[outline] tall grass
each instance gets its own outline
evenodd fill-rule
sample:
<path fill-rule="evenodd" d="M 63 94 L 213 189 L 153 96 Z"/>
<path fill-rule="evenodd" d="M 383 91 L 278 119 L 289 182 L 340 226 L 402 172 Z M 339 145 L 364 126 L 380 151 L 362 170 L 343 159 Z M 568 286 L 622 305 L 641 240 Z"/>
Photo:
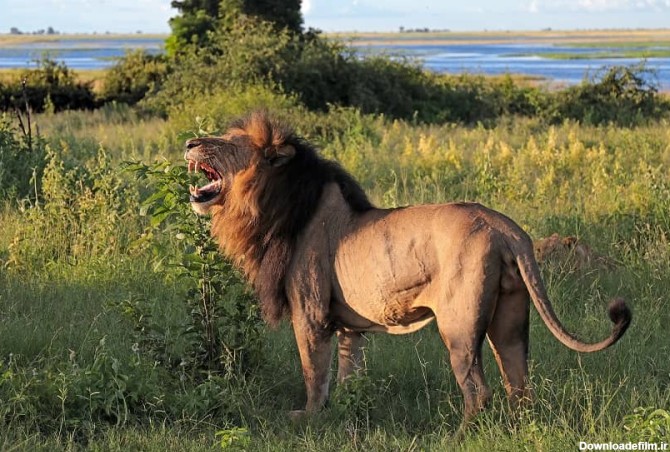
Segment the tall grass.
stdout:
<path fill-rule="evenodd" d="M 670 434 L 637 407 L 669 409 L 670 403 L 666 297 L 670 290 L 670 133 L 666 122 L 630 129 L 610 126 L 588 127 L 569 122 L 551 127 L 531 119 L 509 119 L 492 128 L 418 124 L 364 115 L 349 109 L 333 109 L 327 113 L 310 113 L 283 103 L 299 131 L 318 144 L 326 156 L 336 158 L 359 179 L 378 205 L 391 207 L 413 203 L 467 200 L 482 202 L 509 214 L 537 237 L 551 234 L 576 235 L 617 262 L 617 268 L 582 271 L 558 265 L 545 267 L 543 271 L 557 313 L 571 331 L 590 341 L 605 336 L 610 328 L 604 309 L 611 296 L 621 295 L 629 301 L 635 314 L 631 329 L 613 349 L 591 355 L 579 355 L 558 344 L 535 313 L 531 313 L 531 382 L 536 394 L 535 404 L 516 421 L 510 416 L 495 363 L 486 347 L 484 369 L 495 394 L 492 406 L 460 444 L 451 438 L 461 418 L 462 400 L 434 325 L 408 336 L 369 335 L 366 355 L 367 373 L 334 391 L 329 408 L 302 423 L 291 422 L 285 414 L 305 402 L 300 366 L 289 324 L 276 331 L 263 331 L 263 364 L 246 374 L 188 373 L 182 362 L 193 339 L 185 329 L 190 315 L 183 302 L 190 288 L 165 263 L 181 244 L 176 236 L 158 237 L 146 231 L 150 221 L 140 204 L 152 191 L 119 168 L 122 160 L 180 162 L 182 152 L 176 131 L 199 127 L 184 114 L 170 121 L 148 118 L 119 107 L 88 113 L 67 112 L 37 118 L 49 147 L 38 198 L 28 203 L 6 198 L 0 213 L 0 444 L 2 450 L 218 450 L 224 440 L 249 450 L 488 450 L 574 450 L 580 442 L 630 441 Z M 210 120 L 215 128 L 233 111 L 222 103 Z M 196 105 L 190 105 L 189 114 L 198 114 Z"/>

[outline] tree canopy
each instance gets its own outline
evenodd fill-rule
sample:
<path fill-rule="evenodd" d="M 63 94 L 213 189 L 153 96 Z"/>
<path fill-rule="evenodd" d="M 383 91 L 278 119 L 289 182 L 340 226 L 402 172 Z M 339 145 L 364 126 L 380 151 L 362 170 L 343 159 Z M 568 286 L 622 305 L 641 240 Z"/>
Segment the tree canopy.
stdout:
<path fill-rule="evenodd" d="M 278 29 L 285 29 L 293 33 L 301 34 L 303 21 L 300 8 L 302 0 L 172 0 L 172 7 L 179 11 L 179 15 L 170 19 L 172 34 L 168 40 L 166 47 L 169 54 L 174 56 L 191 44 L 201 47 L 207 47 L 212 32 L 230 27 L 231 21 L 241 15 L 254 16 L 271 23 Z"/>

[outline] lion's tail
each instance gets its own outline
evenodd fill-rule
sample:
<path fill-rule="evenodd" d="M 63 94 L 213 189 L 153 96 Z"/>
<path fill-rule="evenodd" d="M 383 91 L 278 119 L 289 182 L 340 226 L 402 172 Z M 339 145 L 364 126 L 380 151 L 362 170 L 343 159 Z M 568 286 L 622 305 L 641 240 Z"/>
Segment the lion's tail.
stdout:
<path fill-rule="evenodd" d="M 602 350 L 617 342 L 629 327 L 632 317 L 632 313 L 622 298 L 616 298 L 611 301 L 608 307 L 608 313 L 611 320 L 614 324 L 611 334 L 602 341 L 591 344 L 582 342 L 566 330 L 557 317 L 548 298 L 545 287 L 540 278 L 540 270 L 531 248 L 517 249 L 513 246 L 513 252 L 517 256 L 516 261 L 522 277 L 532 300 L 543 321 L 555 337 L 566 346 L 578 352 L 593 352 Z"/>

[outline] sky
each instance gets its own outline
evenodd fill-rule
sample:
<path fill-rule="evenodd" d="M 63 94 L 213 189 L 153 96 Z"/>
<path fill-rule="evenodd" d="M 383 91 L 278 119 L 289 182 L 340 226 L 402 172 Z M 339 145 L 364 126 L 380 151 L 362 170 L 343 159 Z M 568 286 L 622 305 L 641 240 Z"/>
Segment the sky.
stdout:
<path fill-rule="evenodd" d="M 325 31 L 394 31 L 400 28 L 425 28 L 456 31 L 570 29 L 635 28 L 659 28 L 670 27 L 670 0 L 398 0 L 303 0 L 302 7 L 305 25 Z M 95 32 L 118 32 L 169 33 L 168 19 L 177 13 L 170 6 L 170 0 L 0 0 L 0 33 L 8 33 L 13 26 L 22 31 L 33 31 L 52 27 L 57 31 L 74 33 Z"/>

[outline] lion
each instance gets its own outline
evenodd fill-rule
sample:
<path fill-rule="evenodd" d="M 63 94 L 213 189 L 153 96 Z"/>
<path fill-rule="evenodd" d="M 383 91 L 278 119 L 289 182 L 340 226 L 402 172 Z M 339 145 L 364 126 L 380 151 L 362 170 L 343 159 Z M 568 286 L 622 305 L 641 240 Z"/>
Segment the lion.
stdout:
<path fill-rule="evenodd" d="M 548 237 L 539 239 L 533 242 L 535 255 L 537 260 L 540 265 L 553 262 L 560 263 L 567 266 L 572 269 L 577 270 L 593 269 L 614 270 L 617 266 L 616 261 L 607 256 L 599 254 L 581 240 L 573 236 L 562 237 L 557 232 Z"/>
<path fill-rule="evenodd" d="M 546 326 L 561 343 L 577 352 L 596 352 L 617 343 L 631 323 L 631 311 L 620 297 L 610 301 L 608 312 L 614 325 L 610 336 L 592 345 L 579 340 L 563 327 L 550 304 L 533 251 L 532 239 L 511 219 L 479 204 L 462 202 L 383 209 L 373 206 L 358 183 L 339 165 L 318 155 L 314 147 L 266 111 L 257 111 L 233 123 L 223 136 L 188 139 L 185 156 L 189 171 L 203 172 L 209 181 L 204 187 L 190 186 L 190 203 L 197 214 L 211 215 L 211 234 L 218 242 L 221 252 L 233 260 L 243 271 L 258 296 L 262 319 L 275 326 L 285 317 L 290 317 L 299 352 L 307 395 L 305 408 L 292 413 L 312 414 L 323 407 L 328 397 L 332 336 L 337 335 L 338 351 L 337 382 L 341 382 L 361 368 L 363 332 L 411 333 L 436 320 L 439 333 L 448 350 L 453 371 L 464 397 L 463 428 L 493 397 L 483 374 L 482 349 L 484 338 L 488 339 L 501 373 L 508 398 L 514 406 L 531 395 L 528 387 L 529 307 L 531 299 Z"/>

